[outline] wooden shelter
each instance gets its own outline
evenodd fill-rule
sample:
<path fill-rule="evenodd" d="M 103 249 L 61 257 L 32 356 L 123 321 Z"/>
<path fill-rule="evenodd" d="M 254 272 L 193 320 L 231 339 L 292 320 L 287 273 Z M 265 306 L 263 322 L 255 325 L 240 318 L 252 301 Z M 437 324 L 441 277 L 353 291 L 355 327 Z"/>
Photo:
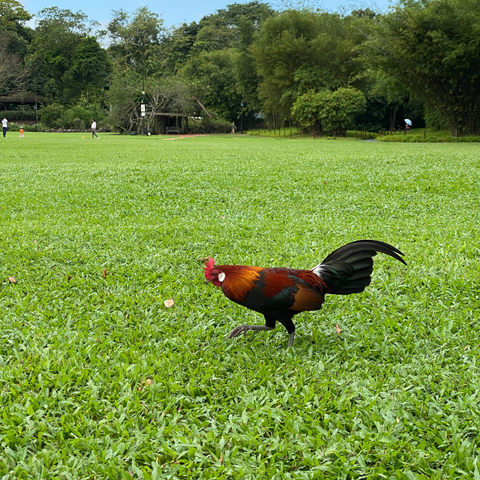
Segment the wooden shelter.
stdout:
<path fill-rule="evenodd" d="M 159 129 L 161 134 L 175 133 L 179 134 L 181 133 L 185 133 L 188 128 L 188 115 L 184 114 L 176 113 L 156 113 L 155 116 L 159 117 Z"/>
<path fill-rule="evenodd" d="M 35 96 L 34 94 L 27 92 L 22 92 L 14 95 L 0 96 L 0 108 L 3 108 L 5 110 L 12 110 L 18 108 L 19 106 L 26 105 L 34 106 L 43 100 L 43 96 Z"/>

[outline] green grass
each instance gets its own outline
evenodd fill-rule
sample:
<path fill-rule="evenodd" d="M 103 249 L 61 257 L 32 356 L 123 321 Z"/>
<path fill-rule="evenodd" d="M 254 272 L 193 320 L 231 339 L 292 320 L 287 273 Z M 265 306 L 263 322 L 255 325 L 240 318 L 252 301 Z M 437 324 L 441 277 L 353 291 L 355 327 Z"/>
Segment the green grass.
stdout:
<path fill-rule="evenodd" d="M 435 131 L 431 129 L 422 129 L 412 129 L 405 135 L 404 131 L 398 132 L 394 132 L 391 134 L 386 130 L 382 136 L 376 136 L 377 140 L 385 142 L 426 142 L 430 143 L 447 142 L 480 142 L 480 136 L 458 136 L 456 139 L 454 134 L 447 130 Z"/>
<path fill-rule="evenodd" d="M 391 132 L 383 130 L 381 136 L 379 133 L 371 132 L 350 130 L 343 136 L 334 136 L 333 132 L 322 133 L 320 137 L 314 139 L 343 140 L 360 140 L 373 139 L 384 142 L 407 143 L 435 143 L 458 142 L 480 142 L 480 136 L 465 136 L 456 138 L 448 130 L 437 131 L 422 128 L 420 129 L 411 129 L 406 135 L 404 130 Z M 310 139 L 314 138 L 313 133 L 304 133 L 299 131 L 297 127 L 287 127 L 279 130 L 257 129 L 246 131 L 245 133 L 251 136 L 266 137 L 272 137 L 296 139 Z"/>
<path fill-rule="evenodd" d="M 350 130 L 343 136 L 334 135 L 334 132 L 322 132 L 319 137 L 310 132 L 304 133 L 296 127 L 285 127 L 283 128 L 274 130 L 264 129 L 253 129 L 245 131 L 244 133 L 250 136 L 265 137 L 273 137 L 295 139 L 327 139 L 331 140 L 338 139 L 347 140 L 345 139 L 354 140 L 374 139 L 377 138 L 377 134 L 372 132 Z"/>
<path fill-rule="evenodd" d="M 102 135 L 99 141 L 76 134 L 27 134 L 23 140 L 10 132 L 2 142 L 0 161 L 0 474 L 6 479 L 170 479 L 308 479 L 312 478 L 479 479 L 480 413 L 479 294 L 480 148 L 475 144 L 405 144 L 269 139 L 236 135 L 210 136 L 167 141 L 160 137 Z M 337 247 L 364 237 L 390 242 L 406 253 L 407 268 L 387 256 L 376 256 L 373 282 L 362 295 L 329 296 L 322 311 L 298 315 L 295 348 L 287 349 L 287 331 L 249 333 L 246 338 L 224 339 L 237 324 L 260 321 L 258 315 L 227 300 L 218 289 L 204 283 L 201 258 L 211 255 L 220 263 L 311 268 Z M 176 305 L 167 309 L 163 302 L 172 297 Z"/>

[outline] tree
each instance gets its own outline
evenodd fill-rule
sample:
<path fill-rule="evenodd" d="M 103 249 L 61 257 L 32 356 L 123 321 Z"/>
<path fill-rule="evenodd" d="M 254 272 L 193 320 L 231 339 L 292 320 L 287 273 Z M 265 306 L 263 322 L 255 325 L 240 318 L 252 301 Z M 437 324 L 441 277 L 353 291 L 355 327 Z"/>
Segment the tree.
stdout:
<path fill-rule="evenodd" d="M 108 98 L 112 106 L 110 114 L 110 121 L 118 131 L 140 131 L 142 123 L 144 118 L 149 126 L 150 130 L 156 131 L 156 114 L 168 112 L 180 113 L 192 115 L 197 106 L 193 98 L 190 86 L 178 77 L 147 77 L 145 85 L 146 93 L 145 100 L 147 117 L 141 117 L 138 104 L 141 97 L 138 88 L 139 75 L 134 72 L 130 72 L 125 75 L 117 78 L 110 88 L 108 94 Z"/>
<path fill-rule="evenodd" d="M 179 27 L 173 28 L 163 37 L 161 46 L 164 59 L 162 71 L 162 75 L 177 75 L 179 71 L 185 64 L 195 42 L 198 30 L 198 25 L 195 21 L 189 24 L 185 23 Z"/>
<path fill-rule="evenodd" d="M 0 32 L 0 95 L 5 95 L 15 93 L 21 90 L 25 87 L 27 81 L 28 75 L 23 65 L 22 59 L 19 55 L 12 53 L 8 50 L 9 42 L 9 38 L 2 32 Z"/>
<path fill-rule="evenodd" d="M 238 11 L 236 23 L 238 31 L 238 51 L 237 60 L 235 66 L 235 72 L 237 84 L 237 90 L 241 97 L 244 104 L 243 110 L 246 112 L 260 112 L 262 105 L 258 95 L 258 86 L 261 80 L 257 70 L 251 49 L 255 36 L 260 31 L 261 27 L 266 19 L 274 16 L 274 12 L 267 4 L 255 2 L 240 6 L 236 5 L 228 7 L 244 7 Z M 238 8 L 233 9 L 235 12 Z"/>
<path fill-rule="evenodd" d="M 75 13 L 55 7 L 51 7 L 43 10 L 37 14 L 38 19 L 33 40 L 29 46 L 26 61 L 34 77 L 41 78 L 43 84 L 36 87 L 37 93 L 43 93 L 49 102 L 58 101 L 64 104 L 71 104 L 76 102 L 81 94 L 81 89 L 75 89 L 72 83 L 72 76 L 69 71 L 72 67 L 75 53 L 82 40 L 93 34 L 97 24 L 88 20 L 87 16 L 80 12 Z"/>
<path fill-rule="evenodd" d="M 249 25 L 252 32 L 256 31 L 267 17 L 273 14 L 273 10 L 265 3 L 261 3 L 256 0 L 245 4 L 238 4 L 236 3 L 228 5 L 226 9 L 220 9 L 214 14 L 203 17 L 199 23 L 196 40 L 192 54 L 195 55 L 201 52 L 206 51 L 221 50 L 229 48 L 239 48 L 246 39 L 251 44 L 251 38 L 245 39 L 245 24 Z"/>
<path fill-rule="evenodd" d="M 8 52 L 17 54 L 23 57 L 26 53 L 27 46 L 32 37 L 32 30 L 24 24 L 31 19 L 31 16 L 17 0 L 2 0 L 0 3 L 0 33 L 2 37 L 2 45 L 7 44 Z"/>
<path fill-rule="evenodd" d="M 163 55 L 160 44 L 163 31 L 163 20 L 143 6 L 137 10 L 132 16 L 121 10 L 114 12 L 114 17 L 107 27 L 112 41 L 108 51 L 113 59 L 113 70 L 108 97 L 113 106 L 110 116 L 114 124 L 121 129 L 129 130 L 138 130 L 142 121 L 140 114 L 140 103 L 148 103 L 150 80 L 161 77 Z"/>
<path fill-rule="evenodd" d="M 28 78 L 28 73 L 24 66 L 23 58 L 25 54 L 27 46 L 31 39 L 31 29 L 25 26 L 26 22 L 31 19 L 31 15 L 26 11 L 20 3 L 15 0 L 4 0 L 0 2 L 0 95 L 12 94 L 24 89 Z"/>
<path fill-rule="evenodd" d="M 218 115 L 231 121 L 237 118 L 240 113 L 255 109 L 257 112 L 261 105 L 258 99 L 257 89 L 259 78 L 249 49 L 253 40 L 254 34 L 258 32 L 264 20 L 273 14 L 273 10 L 266 4 L 254 1 L 246 4 L 232 4 L 201 20 L 196 28 L 194 37 L 192 28 L 177 33 L 189 34 L 184 42 L 194 40 L 183 58 L 184 67 L 181 71 L 196 87 L 196 92 L 208 109 L 215 111 Z"/>
<path fill-rule="evenodd" d="M 238 92 L 234 68 L 236 61 L 237 51 L 234 49 L 226 49 L 217 51 L 203 52 L 194 57 L 190 57 L 186 65 L 181 71 L 182 75 L 191 83 L 194 95 L 199 98 L 209 111 L 220 118 L 231 121 L 237 118 L 241 110 L 242 97 Z"/>
<path fill-rule="evenodd" d="M 161 35 L 164 31 L 163 26 L 163 20 L 159 18 L 157 14 L 150 12 L 145 6 L 137 10 L 133 16 L 121 10 L 114 12 L 114 17 L 107 27 L 110 34 L 112 42 L 109 48 L 109 52 L 113 57 L 115 62 L 122 72 L 124 69 L 133 70 L 141 73 L 143 80 L 146 76 L 157 75 L 161 68 L 162 53 L 160 46 Z"/>
<path fill-rule="evenodd" d="M 397 7 L 390 13 L 382 17 L 375 32 L 365 46 L 364 51 L 369 57 L 369 61 L 408 87 L 411 93 L 424 102 L 446 120 L 450 128 L 457 130 L 459 135 L 478 134 L 480 130 L 480 44 L 480 0 L 428 0 L 416 1 L 412 0 Z"/>
<path fill-rule="evenodd" d="M 307 10 L 300 11 L 290 10 L 266 20 L 252 46 L 251 51 L 261 78 L 258 94 L 263 102 L 263 110 L 267 113 L 272 112 L 280 114 L 284 118 L 289 118 L 292 106 L 298 96 L 304 94 L 312 89 L 316 90 L 327 89 L 334 90 L 340 87 L 347 87 L 354 82 L 358 74 L 359 64 L 354 61 L 358 54 L 355 47 L 361 40 L 360 35 L 351 28 L 351 19 L 342 17 L 338 14 L 318 13 Z"/>
<path fill-rule="evenodd" d="M 342 133 L 355 125 L 355 118 L 364 111 L 366 104 L 366 100 L 362 92 L 353 88 L 340 88 L 335 91 L 324 90 L 320 92 L 316 93 L 312 91 L 304 95 L 299 96 L 292 108 L 292 117 L 305 128 L 310 128 L 318 121 L 323 131 L 336 131 Z"/>
<path fill-rule="evenodd" d="M 71 65 L 64 77 L 71 79 L 70 85 L 72 85 L 71 91 L 76 92 L 84 92 L 87 102 L 92 95 L 99 96 L 105 86 L 107 77 L 111 68 L 110 62 L 105 51 L 94 37 L 89 36 L 82 39 L 76 48 L 72 57 Z"/>

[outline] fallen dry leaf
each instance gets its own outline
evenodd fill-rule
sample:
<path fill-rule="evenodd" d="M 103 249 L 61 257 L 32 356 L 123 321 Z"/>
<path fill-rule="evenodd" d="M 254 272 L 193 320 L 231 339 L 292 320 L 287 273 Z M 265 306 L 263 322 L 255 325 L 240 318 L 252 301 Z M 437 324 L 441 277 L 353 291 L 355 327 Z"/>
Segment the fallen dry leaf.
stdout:
<path fill-rule="evenodd" d="M 107 269 L 103 269 L 103 278 L 105 279 L 107 275 Z"/>
<path fill-rule="evenodd" d="M 14 276 L 12 276 L 8 278 L 9 282 L 12 283 L 17 283 L 17 281 Z"/>
<path fill-rule="evenodd" d="M 219 463 L 222 463 L 223 461 L 223 454 L 222 454 L 219 459 Z"/>
<path fill-rule="evenodd" d="M 172 307 L 174 305 L 174 301 L 173 299 L 169 299 L 164 301 L 164 305 L 168 308 Z"/>
<path fill-rule="evenodd" d="M 146 379 L 145 384 L 147 385 L 151 385 L 153 384 L 153 380 L 151 379 Z"/>
<path fill-rule="evenodd" d="M 68 274 L 67 278 L 68 283 L 70 281 L 72 277 L 69 275 Z"/>
<path fill-rule="evenodd" d="M 342 330 L 339 326 L 340 325 L 336 324 L 336 333 L 339 334 L 343 331 Z"/>

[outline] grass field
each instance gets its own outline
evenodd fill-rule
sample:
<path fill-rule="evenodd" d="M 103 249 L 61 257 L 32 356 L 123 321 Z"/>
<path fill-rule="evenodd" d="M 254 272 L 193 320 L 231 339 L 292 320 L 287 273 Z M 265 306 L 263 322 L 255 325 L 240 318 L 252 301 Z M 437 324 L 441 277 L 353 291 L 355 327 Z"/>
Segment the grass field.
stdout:
<path fill-rule="evenodd" d="M 480 479 L 480 409 L 479 298 L 480 146 L 473 144 L 414 144 L 260 138 L 235 135 L 174 139 L 102 135 L 99 141 L 76 134 L 28 134 L 21 140 L 12 132 L 0 140 L 0 475 L 5 479 L 47 478 L 52 479 L 308 479 L 313 478 Z M 238 323 L 258 323 L 259 316 L 227 300 L 218 289 L 204 283 L 202 263 L 197 259 L 211 255 L 220 263 L 311 268 L 335 248 L 362 237 L 383 240 L 403 250 L 408 268 L 383 254 L 376 257 L 373 282 L 364 293 L 347 297 L 329 296 L 322 311 L 298 315 L 295 348 L 287 349 L 287 332 L 280 326 L 273 332 L 249 332 L 245 338 L 224 339 Z M 173 308 L 163 305 L 173 298 Z"/>

